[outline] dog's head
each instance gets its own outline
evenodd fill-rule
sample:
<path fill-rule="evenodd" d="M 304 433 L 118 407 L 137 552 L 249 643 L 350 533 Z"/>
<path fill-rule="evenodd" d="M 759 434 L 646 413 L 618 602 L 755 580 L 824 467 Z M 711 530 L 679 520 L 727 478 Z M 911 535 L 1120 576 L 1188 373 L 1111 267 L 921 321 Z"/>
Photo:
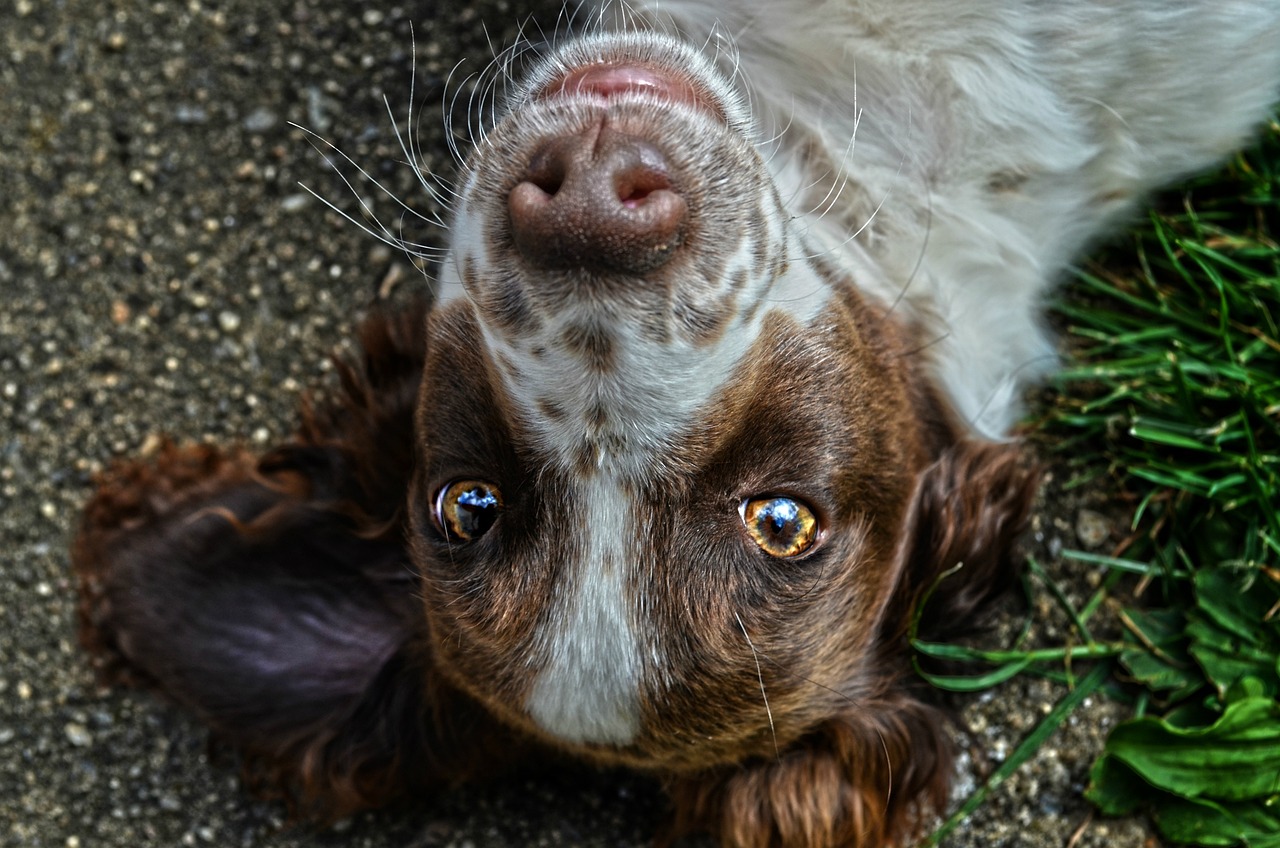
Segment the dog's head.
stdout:
<path fill-rule="evenodd" d="M 420 464 L 411 496 L 414 555 L 424 577 L 430 649 L 453 681 L 512 724 L 588 755 L 680 771 L 775 752 L 831 715 L 882 695 L 899 672 L 886 666 L 885 633 L 900 641 L 902 597 L 919 591 L 934 536 L 922 479 L 958 436 L 935 392 L 920 375 L 910 330 L 827 259 L 811 250 L 752 141 L 749 112 L 727 76 L 679 40 L 652 35 L 610 35 L 578 40 L 534 71 L 507 115 L 478 146 L 459 197 L 439 302 L 430 317 L 430 342 L 417 421 Z M 971 511 L 952 535 L 1008 545 L 991 523 L 1017 523 L 1022 505 L 995 517 Z"/>

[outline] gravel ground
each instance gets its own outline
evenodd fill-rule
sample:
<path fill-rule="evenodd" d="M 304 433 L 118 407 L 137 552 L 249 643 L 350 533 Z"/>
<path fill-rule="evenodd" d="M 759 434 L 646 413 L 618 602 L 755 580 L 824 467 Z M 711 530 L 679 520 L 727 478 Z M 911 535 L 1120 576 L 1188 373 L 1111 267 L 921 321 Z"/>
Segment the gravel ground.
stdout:
<path fill-rule="evenodd" d="M 245 798 L 227 759 L 209 755 L 203 731 L 183 715 L 137 693 L 98 691 L 75 644 L 66 547 L 93 472 L 161 431 L 183 438 L 264 443 L 287 434 L 300 392 L 325 378 L 325 360 L 360 311 L 379 296 L 401 297 L 423 285 L 414 267 L 303 192 L 298 181 L 335 200 L 351 195 L 291 121 L 315 129 L 424 211 L 431 208 L 396 145 L 383 93 L 403 126 L 412 80 L 425 117 L 413 127 L 428 166 L 448 172 L 439 105 L 446 77 L 459 60 L 463 77 L 483 68 L 493 45 L 509 43 L 529 9 L 491 0 L 457 3 L 424 1 L 412 7 L 317 2 L 5 0 L 0 18 L 0 468 L 0 845 L 63 848 L 137 848 L 141 846 L 645 846 L 663 810 L 653 786 L 620 774 L 560 773 L 456 792 L 405 810 L 363 816 L 324 833 L 282 827 L 281 809 Z M 1063 846 L 1079 831 L 1079 846 L 1138 846 L 1149 840 L 1142 823 L 1092 821 L 1079 795 L 1099 739 L 1121 714 L 1097 701 L 1075 715 L 963 830 L 950 846 Z M 969 703 L 965 782 L 993 767 L 1064 692 L 1045 682 L 1021 681 Z M 1075 544 L 1087 499 L 1054 504 L 1036 519 L 1041 555 Z M 1049 636 L 1062 629 L 1047 601 L 1036 601 L 1039 629 Z M 1090 574 L 1053 565 L 1080 592 L 1088 591 Z M 435 238 L 411 216 L 402 222 L 409 239 Z M 537 20 L 553 28 L 560 7 L 543 5 Z"/>

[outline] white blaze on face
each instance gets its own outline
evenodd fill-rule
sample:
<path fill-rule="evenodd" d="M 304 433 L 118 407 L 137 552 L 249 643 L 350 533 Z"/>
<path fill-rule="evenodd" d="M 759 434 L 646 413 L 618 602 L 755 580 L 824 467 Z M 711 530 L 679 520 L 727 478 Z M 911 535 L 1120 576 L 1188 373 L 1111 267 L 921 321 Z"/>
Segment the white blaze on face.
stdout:
<path fill-rule="evenodd" d="M 624 745 L 633 739 L 639 728 L 638 696 L 642 665 L 628 581 L 634 506 L 615 481 L 597 474 L 581 489 L 584 540 L 580 560 L 570 566 L 551 616 L 552 626 L 542 634 L 549 660 L 535 683 L 527 704 L 528 712 L 543 729 L 569 742 Z"/>

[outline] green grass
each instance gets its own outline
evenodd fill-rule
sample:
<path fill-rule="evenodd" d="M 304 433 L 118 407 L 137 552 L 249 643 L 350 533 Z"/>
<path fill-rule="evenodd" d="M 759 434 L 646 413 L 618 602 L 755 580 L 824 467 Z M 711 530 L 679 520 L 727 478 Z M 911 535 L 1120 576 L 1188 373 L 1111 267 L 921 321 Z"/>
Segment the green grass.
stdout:
<path fill-rule="evenodd" d="M 1021 673 L 1050 674 L 1069 683 L 1069 693 L 977 795 L 1027 759 L 1088 692 L 1104 691 L 1133 703 L 1136 717 L 1114 729 L 1091 774 L 1087 796 L 1103 814 L 1149 813 L 1169 841 L 1208 846 L 1280 846 L 1280 416 L 1280 153 L 1280 123 L 1273 123 L 1258 145 L 1219 171 L 1160 198 L 1145 225 L 1084 268 L 1058 305 L 1071 355 L 1037 435 L 1069 475 L 1069 486 L 1099 486 L 1112 495 L 1113 510 L 1131 514 L 1130 534 L 1121 549 L 1101 555 L 1067 552 L 1105 574 L 1099 588 L 1079 610 L 1034 562 L 1029 570 L 1073 623 L 1069 646 L 984 652 L 955 646 L 916 645 L 921 652 L 982 663 L 971 678 L 932 678 L 942 687 L 969 691 Z M 1088 624 L 1100 611 L 1114 608 L 1123 639 L 1096 642 Z M 976 796 L 934 838 L 935 842 L 982 798 Z"/>

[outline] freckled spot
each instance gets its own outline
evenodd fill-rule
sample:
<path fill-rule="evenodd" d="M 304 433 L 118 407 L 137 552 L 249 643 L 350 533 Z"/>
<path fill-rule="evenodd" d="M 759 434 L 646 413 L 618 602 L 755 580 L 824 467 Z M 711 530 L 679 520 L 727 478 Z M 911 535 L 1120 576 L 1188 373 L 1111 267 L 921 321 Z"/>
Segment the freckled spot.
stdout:
<path fill-rule="evenodd" d="M 532 311 L 525 295 L 523 282 L 518 276 L 513 275 L 503 278 L 481 282 L 477 278 L 477 285 L 473 290 L 478 308 L 485 323 L 509 336 L 519 336 L 534 333 L 540 327 L 540 322 Z"/>
<path fill-rule="evenodd" d="M 1005 194 L 1018 192 L 1026 182 L 1028 178 L 1027 174 L 1013 170 L 1004 170 L 991 173 L 987 180 L 987 188 L 990 193 Z"/>
<path fill-rule="evenodd" d="M 563 421 L 567 416 L 567 411 L 559 404 L 548 398 L 540 398 L 536 400 L 536 406 L 540 414 L 547 419 L 553 421 Z"/>
<path fill-rule="evenodd" d="M 837 291 L 848 285 L 851 281 L 849 274 L 826 256 L 822 255 L 815 255 L 809 259 L 809 266 L 822 280 L 826 284 Z"/>
<path fill-rule="evenodd" d="M 643 315 L 637 327 L 638 334 L 645 342 L 662 345 L 669 343 L 671 337 L 669 328 L 661 315 Z"/>
<path fill-rule="evenodd" d="M 682 302 L 675 307 L 674 315 L 685 337 L 698 346 L 704 346 L 718 340 L 723 334 L 734 312 L 734 300 L 730 297 L 723 297 L 711 308 L 697 304 Z"/>
<path fill-rule="evenodd" d="M 574 473 L 581 478 L 588 478 L 594 475 L 599 464 L 600 448 L 597 443 L 589 439 L 582 439 L 577 449 L 574 464 Z"/>
<path fill-rule="evenodd" d="M 1123 202 L 1132 198 L 1132 193 L 1122 189 L 1118 189 L 1102 193 L 1097 198 L 1098 202 L 1106 204 Z"/>
<path fill-rule="evenodd" d="M 605 407 L 601 404 L 596 403 L 586 412 L 586 423 L 588 427 L 593 429 L 598 430 L 604 427 L 608 420 L 608 413 Z"/>
<path fill-rule="evenodd" d="M 764 233 L 756 233 L 751 240 L 751 253 L 755 268 L 762 270 L 768 267 L 770 241 Z M 756 216 L 753 220 L 763 220 L 763 209 L 757 209 Z"/>
<path fill-rule="evenodd" d="M 610 331 L 597 325 L 569 324 L 560 335 L 559 340 L 566 350 L 575 354 L 583 359 L 589 367 L 598 372 L 606 373 L 612 371 L 616 365 L 613 335 Z"/>

